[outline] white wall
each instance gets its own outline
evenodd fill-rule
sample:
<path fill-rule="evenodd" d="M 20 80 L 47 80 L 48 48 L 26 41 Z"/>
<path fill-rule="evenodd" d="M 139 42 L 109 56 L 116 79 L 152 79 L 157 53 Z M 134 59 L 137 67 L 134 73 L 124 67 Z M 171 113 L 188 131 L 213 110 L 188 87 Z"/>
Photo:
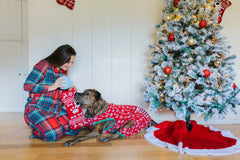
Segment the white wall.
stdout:
<path fill-rule="evenodd" d="M 78 53 L 76 62 L 71 70 L 70 75 L 75 86 L 81 91 L 87 88 L 95 88 L 100 91 L 105 99 L 110 102 L 125 104 L 131 104 L 147 106 L 142 100 L 142 87 L 146 70 L 148 53 L 149 53 L 148 45 L 153 43 L 156 38 L 155 30 L 155 26 L 160 20 L 161 13 L 164 6 L 164 0 L 77 0 L 75 6 L 74 10 L 70 10 L 64 6 L 58 5 L 55 0 L 45 0 L 39 1 L 33 0 L 29 0 L 29 71 L 37 61 L 47 56 L 60 45 L 67 43 L 73 46 Z M 232 53 L 240 55 L 238 44 L 238 38 L 240 34 L 238 30 L 240 24 L 237 20 L 240 12 L 238 10 L 240 2 L 236 0 L 232 0 L 233 5 L 225 11 L 222 24 L 224 27 L 223 34 L 227 36 L 232 49 Z M 171 119 L 174 119 L 174 114 L 168 111 L 160 112 L 160 116 L 152 114 L 155 120 L 159 121 Z M 236 116 L 229 113 L 228 119 L 223 120 L 209 121 L 213 123 L 240 123 L 240 116 Z M 240 87 L 240 72 L 235 83 Z M 235 70 L 239 69 L 239 64 L 235 64 Z M 201 122 L 203 119 L 197 119 Z M 239 107 L 238 112 L 240 113 Z"/>

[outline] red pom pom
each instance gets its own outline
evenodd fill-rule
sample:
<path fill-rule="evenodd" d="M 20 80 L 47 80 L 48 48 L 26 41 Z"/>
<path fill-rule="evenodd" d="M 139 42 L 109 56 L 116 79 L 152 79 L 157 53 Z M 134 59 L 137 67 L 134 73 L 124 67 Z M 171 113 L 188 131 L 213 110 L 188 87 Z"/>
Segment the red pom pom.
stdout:
<path fill-rule="evenodd" d="M 164 68 L 164 73 L 166 74 L 170 74 L 172 70 L 172 68 L 168 66 Z"/>
<path fill-rule="evenodd" d="M 175 39 L 175 35 L 171 33 L 168 35 L 168 40 L 170 41 L 174 41 Z"/>
<path fill-rule="evenodd" d="M 178 7 L 178 2 L 179 4 L 180 0 L 174 0 L 173 3 L 174 6 L 177 7 Z"/>
<path fill-rule="evenodd" d="M 232 86 L 233 88 L 234 90 L 236 88 L 236 84 L 234 82 Z"/>
<path fill-rule="evenodd" d="M 201 28 L 205 28 L 207 26 L 207 22 L 205 20 L 201 20 L 199 23 L 199 25 Z"/>
<path fill-rule="evenodd" d="M 205 69 L 204 71 L 203 69 L 204 77 L 208 77 L 212 74 L 211 73 L 208 69 Z"/>

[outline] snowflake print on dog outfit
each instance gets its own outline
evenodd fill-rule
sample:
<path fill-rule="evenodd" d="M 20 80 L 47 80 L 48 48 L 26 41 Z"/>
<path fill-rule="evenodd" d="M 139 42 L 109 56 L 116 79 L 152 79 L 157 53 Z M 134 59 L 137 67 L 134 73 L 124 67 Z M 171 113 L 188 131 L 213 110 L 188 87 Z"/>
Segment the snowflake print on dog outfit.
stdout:
<path fill-rule="evenodd" d="M 116 133 L 124 137 L 130 136 L 137 133 L 143 129 L 147 127 L 147 126 L 152 120 L 148 113 L 146 111 L 139 107 L 131 105 L 118 105 L 111 103 L 110 103 L 105 111 L 101 114 L 92 118 L 88 119 L 89 126 L 90 128 L 97 124 L 108 120 L 113 121 L 113 125 L 106 129 L 102 132 L 105 133 L 110 133 L 111 131 L 117 129 L 115 130 L 121 129 Z M 134 126 L 129 128 L 124 128 L 123 126 L 130 120 L 134 121 Z"/>

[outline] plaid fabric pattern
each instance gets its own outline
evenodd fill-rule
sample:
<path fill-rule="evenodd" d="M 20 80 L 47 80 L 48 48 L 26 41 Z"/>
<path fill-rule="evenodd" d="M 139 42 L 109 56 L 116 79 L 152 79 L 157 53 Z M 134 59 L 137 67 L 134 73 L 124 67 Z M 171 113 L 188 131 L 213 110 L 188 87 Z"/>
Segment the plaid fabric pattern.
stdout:
<path fill-rule="evenodd" d="M 33 130 L 32 129 L 33 138 L 39 138 L 45 141 L 56 141 L 60 139 L 63 135 L 74 135 L 78 134 L 79 130 L 74 130 L 70 129 L 69 125 L 69 121 L 65 110 L 61 108 L 58 112 L 54 114 L 43 109 L 39 109 L 39 108 L 33 105 L 30 105 L 26 108 L 24 118 L 26 122 Z"/>
<path fill-rule="evenodd" d="M 58 78 L 64 75 L 66 75 L 66 72 L 62 70 L 58 71 L 56 67 L 52 67 L 47 61 L 43 60 L 36 64 L 33 68 L 33 69 L 28 76 L 25 81 L 24 86 L 24 90 L 29 92 L 29 97 L 26 106 L 29 104 L 35 104 L 41 108 L 44 108 L 49 110 L 50 111 L 52 106 L 56 107 L 60 107 L 64 104 L 60 101 L 60 95 L 62 91 L 63 90 L 58 89 L 54 91 L 48 91 L 48 87 L 52 85 L 56 80 Z"/>
<path fill-rule="evenodd" d="M 48 86 L 52 85 L 56 80 L 58 78 L 66 74 L 66 72 L 62 70 L 57 71 L 56 67 L 51 66 L 47 61 L 43 60 L 34 66 L 32 70 L 26 79 L 24 85 L 24 90 L 29 92 L 29 96 L 25 108 L 25 115 L 24 117 L 26 122 L 33 130 L 33 135 L 38 138 L 48 141 L 55 141 L 62 137 L 64 134 L 68 134 L 72 135 L 77 133 L 77 131 L 72 131 L 69 127 L 69 122 L 66 111 L 62 108 L 63 104 L 60 100 L 60 95 L 63 90 L 57 89 L 54 91 L 48 91 Z"/>

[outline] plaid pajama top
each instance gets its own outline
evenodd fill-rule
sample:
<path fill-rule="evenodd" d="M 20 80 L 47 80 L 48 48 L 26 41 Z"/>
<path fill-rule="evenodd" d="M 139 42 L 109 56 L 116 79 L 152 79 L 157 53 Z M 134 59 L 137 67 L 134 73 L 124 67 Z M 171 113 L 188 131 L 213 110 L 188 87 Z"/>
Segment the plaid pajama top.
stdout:
<path fill-rule="evenodd" d="M 31 105 L 36 105 L 38 108 L 53 112 L 57 111 L 60 106 L 61 108 L 63 104 L 60 100 L 60 95 L 63 91 L 59 89 L 57 89 L 53 91 L 48 91 L 48 87 L 53 84 L 56 80 L 58 78 L 64 75 L 66 75 L 66 71 L 62 70 L 58 71 L 56 67 L 51 66 L 46 60 L 42 60 L 33 67 L 33 69 L 28 76 L 25 81 L 24 86 L 24 90 L 29 92 L 29 97 L 28 97 L 26 106 Z"/>

